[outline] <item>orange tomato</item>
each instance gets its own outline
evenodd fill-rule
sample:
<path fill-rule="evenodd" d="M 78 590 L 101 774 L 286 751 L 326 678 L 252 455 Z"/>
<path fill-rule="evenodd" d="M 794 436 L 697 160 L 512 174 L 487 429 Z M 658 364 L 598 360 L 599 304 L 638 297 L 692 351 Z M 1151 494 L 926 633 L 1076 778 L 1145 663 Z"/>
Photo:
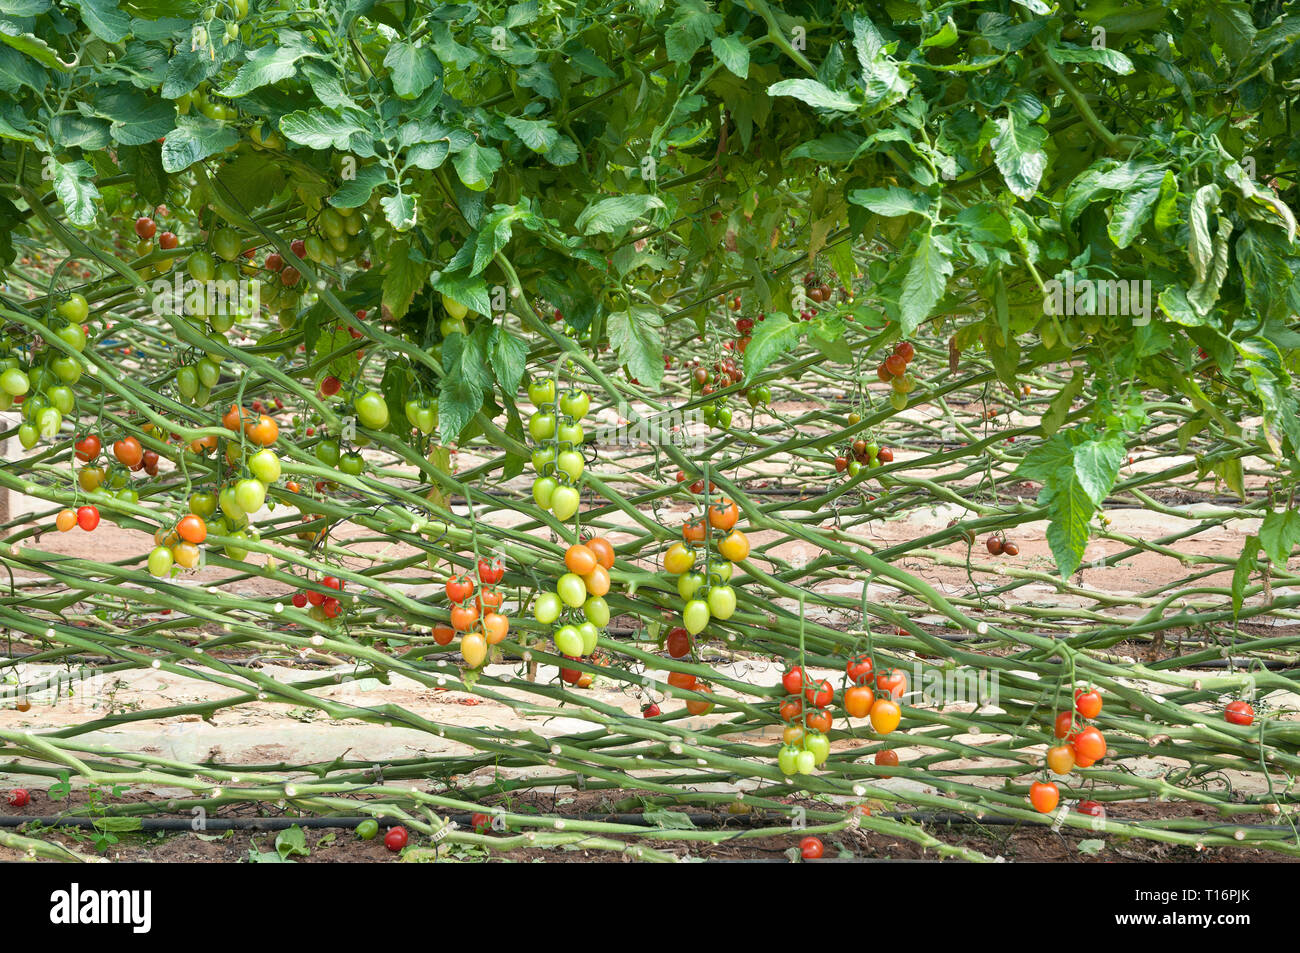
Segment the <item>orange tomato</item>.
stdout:
<path fill-rule="evenodd" d="M 739 562 L 747 558 L 750 552 L 750 544 L 745 534 L 739 530 L 734 530 L 718 544 L 718 551 L 727 559 L 732 562 Z"/>
<path fill-rule="evenodd" d="M 483 628 L 488 644 L 493 645 L 499 644 L 505 639 L 509 629 L 509 620 L 505 615 L 495 612 L 490 612 L 483 616 Z"/>
<path fill-rule="evenodd" d="M 113 452 L 118 461 L 129 468 L 135 468 L 141 464 L 143 456 L 142 446 L 134 436 L 127 436 L 113 444 Z"/>
<path fill-rule="evenodd" d="M 56 518 L 56 527 L 61 532 L 65 532 L 69 531 L 77 525 L 76 511 L 72 509 L 65 509 L 60 511 Z"/>
<path fill-rule="evenodd" d="M 703 517 L 690 520 L 683 526 L 683 537 L 687 542 L 696 543 L 703 543 L 706 537 L 707 527 Z"/>
<path fill-rule="evenodd" d="M 432 634 L 436 643 L 443 646 L 450 644 L 454 637 L 455 631 L 450 625 L 444 624 L 439 624 L 434 626 Z"/>
<path fill-rule="evenodd" d="M 200 516 L 189 514 L 181 519 L 177 525 L 176 532 L 179 537 L 186 542 L 194 544 L 202 543 L 206 538 L 208 532 L 206 523 Z"/>
<path fill-rule="evenodd" d="M 217 444 L 217 437 L 210 435 L 195 439 L 189 443 L 188 448 L 191 452 L 201 455 L 208 451 L 216 448 Z"/>
<path fill-rule="evenodd" d="M 579 543 L 571 546 L 566 550 L 564 562 L 569 571 L 584 577 L 599 565 L 596 555 L 588 546 Z"/>
<path fill-rule="evenodd" d="M 249 420 L 245 425 L 245 433 L 249 440 L 261 446 L 269 446 L 275 443 L 278 438 L 278 426 L 274 419 L 262 413 L 256 420 Z"/>
<path fill-rule="evenodd" d="M 613 568 L 615 560 L 614 548 L 608 540 L 602 537 L 594 537 L 586 541 L 586 546 L 595 554 L 599 564 L 608 570 Z"/>
<path fill-rule="evenodd" d="M 875 765 L 883 767 L 890 766 L 890 767 L 899 765 L 899 757 L 896 751 L 889 749 L 878 751 L 875 757 Z M 892 778 L 894 776 L 889 774 L 885 774 L 881 776 L 886 779 Z"/>
<path fill-rule="evenodd" d="M 844 694 L 844 707 L 849 716 L 853 718 L 863 718 L 868 716 L 875 703 L 875 694 L 868 686 L 856 685 L 848 688 Z"/>
<path fill-rule="evenodd" d="M 708 519 L 711 526 L 723 532 L 730 532 L 735 526 L 739 516 L 738 506 L 728 498 L 723 497 L 711 504 L 708 511 Z"/>
<path fill-rule="evenodd" d="M 1031 785 L 1030 798 L 1031 803 L 1038 812 L 1046 814 L 1054 810 L 1059 802 L 1059 789 L 1054 782 L 1036 782 Z"/>
<path fill-rule="evenodd" d="M 1068 775 L 1073 769 L 1075 765 L 1075 758 L 1073 749 L 1067 745 L 1058 745 L 1049 749 L 1046 756 L 1047 765 L 1056 775 Z"/>
<path fill-rule="evenodd" d="M 467 631 L 476 623 L 479 617 L 479 609 L 471 603 L 469 604 L 452 606 L 450 616 L 452 625 L 458 631 Z"/>
<path fill-rule="evenodd" d="M 783 742 L 786 744 L 798 745 L 802 740 L 804 736 L 804 729 L 801 725 L 791 724 L 786 726 L 783 732 Z"/>
<path fill-rule="evenodd" d="M 714 707 L 713 703 L 700 700 L 688 700 L 686 706 L 689 712 L 693 715 L 703 715 L 709 713 Z M 705 694 L 712 694 L 712 689 L 706 685 L 699 685 L 696 689 L 697 692 Z"/>
<path fill-rule="evenodd" d="M 901 720 L 901 709 L 897 703 L 887 697 L 878 700 L 873 704 L 870 714 L 871 724 L 876 733 L 883 735 L 893 732 L 898 726 Z"/>
<path fill-rule="evenodd" d="M 609 573 L 604 567 L 597 564 L 590 572 L 583 577 L 589 594 L 596 596 L 604 596 L 609 592 L 611 585 Z"/>
<path fill-rule="evenodd" d="M 238 432 L 241 428 L 245 419 L 245 413 L 241 408 L 233 403 L 228 410 L 222 417 L 222 425 L 228 430 L 234 432 Z"/>
<path fill-rule="evenodd" d="M 694 675 L 687 673 L 674 671 L 670 673 L 667 678 L 668 684 L 674 687 L 685 689 L 694 689 L 697 684 L 697 680 Z"/>
<path fill-rule="evenodd" d="M 829 732 L 832 726 L 832 717 L 829 711 L 823 709 L 810 711 L 805 715 L 805 722 L 808 728 L 823 733 Z"/>

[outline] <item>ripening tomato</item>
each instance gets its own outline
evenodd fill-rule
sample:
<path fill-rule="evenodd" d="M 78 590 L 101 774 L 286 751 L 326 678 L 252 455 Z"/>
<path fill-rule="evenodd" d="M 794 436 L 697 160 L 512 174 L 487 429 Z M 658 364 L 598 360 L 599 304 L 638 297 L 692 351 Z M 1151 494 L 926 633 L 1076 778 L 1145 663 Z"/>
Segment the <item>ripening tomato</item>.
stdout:
<path fill-rule="evenodd" d="M 603 537 L 594 537 L 586 541 L 587 547 L 596 555 L 598 563 L 607 570 L 612 569 L 615 561 L 615 553 L 612 544 Z"/>
<path fill-rule="evenodd" d="M 462 638 L 460 649 L 462 657 L 468 667 L 472 669 L 480 666 L 487 657 L 487 644 L 483 634 L 476 632 L 469 632 Z"/>
<path fill-rule="evenodd" d="M 698 543 L 703 543 L 707 534 L 707 528 L 703 518 L 695 518 L 687 522 L 683 528 L 683 537 L 687 542 Z"/>
<path fill-rule="evenodd" d="M 1051 771 L 1058 775 L 1067 775 L 1073 770 L 1075 763 L 1074 751 L 1069 745 L 1058 745 L 1049 749 L 1046 756 L 1046 762 Z"/>
<path fill-rule="evenodd" d="M 602 597 L 608 593 L 611 587 L 611 580 L 608 571 L 597 563 L 590 572 L 582 577 L 588 593 L 593 596 Z"/>
<path fill-rule="evenodd" d="M 750 552 L 750 544 L 745 534 L 739 530 L 734 530 L 718 543 L 718 551 L 725 558 L 732 562 L 739 562 L 747 558 Z"/>
<path fill-rule="evenodd" d="M 176 530 L 177 534 L 181 539 L 194 544 L 202 543 L 206 539 L 208 530 L 206 523 L 201 517 L 193 514 L 185 515 L 178 523 Z"/>
<path fill-rule="evenodd" d="M 714 703 L 698 700 L 688 700 L 686 706 L 689 713 L 698 716 L 708 714 L 714 707 Z M 712 689 L 707 685 L 698 685 L 695 690 L 700 693 L 707 694 L 712 694 Z"/>
<path fill-rule="evenodd" d="M 455 630 L 464 632 L 472 628 L 479 618 L 479 611 L 477 606 L 470 604 L 453 606 L 450 613 L 450 620 Z"/>
<path fill-rule="evenodd" d="M 901 709 L 897 703 L 889 698 L 880 698 L 873 704 L 870 714 L 870 718 L 874 732 L 882 735 L 891 733 L 898 727 L 901 721 Z"/>
<path fill-rule="evenodd" d="M 1090 726 L 1081 730 L 1071 743 L 1076 755 L 1076 760 L 1085 760 L 1091 763 L 1104 757 L 1107 749 L 1104 737 L 1096 727 Z"/>
<path fill-rule="evenodd" d="M 738 506 L 732 501 L 724 497 L 712 503 L 709 508 L 708 515 L 708 521 L 712 527 L 723 532 L 730 532 L 735 526 L 739 516 Z"/>
<path fill-rule="evenodd" d="M 262 413 L 254 420 L 249 420 L 245 425 L 245 434 L 250 441 L 260 446 L 267 447 L 273 445 L 278 438 L 278 426 L 274 419 Z"/>
<path fill-rule="evenodd" d="M 794 697 L 783 700 L 778 710 L 783 721 L 791 722 L 797 719 L 802 715 L 803 709 L 802 701 L 799 697 Z"/>
<path fill-rule="evenodd" d="M 684 544 L 680 542 L 674 542 L 665 552 L 663 559 L 663 566 L 665 571 L 673 575 L 679 575 L 691 569 L 696 561 L 695 552 Z"/>
<path fill-rule="evenodd" d="M 868 716 L 875 702 L 875 695 L 870 687 L 863 685 L 854 685 L 845 690 L 843 702 L 845 710 L 851 718 L 864 718 Z"/>
<path fill-rule="evenodd" d="M 697 684 L 697 678 L 693 675 L 689 673 L 673 671 L 669 673 L 666 681 L 673 687 L 690 690 L 695 689 Z"/>
<path fill-rule="evenodd" d="M 825 733 L 831 730 L 833 720 L 831 714 L 828 710 L 822 709 L 821 710 L 809 711 L 805 717 L 805 723 L 807 727 L 813 730 Z"/>
<path fill-rule="evenodd" d="M 1059 802 L 1059 790 L 1055 782 L 1044 782 L 1036 781 L 1031 785 L 1030 794 L 1030 800 L 1032 805 L 1039 813 L 1048 814 L 1056 808 Z"/>
<path fill-rule="evenodd" d="M 483 616 L 483 628 L 487 641 L 491 645 L 497 645 L 505 639 L 509 629 L 509 620 L 505 615 L 495 612 L 489 612 Z"/>
<path fill-rule="evenodd" d="M 476 601 L 481 612 L 499 610 L 503 602 L 503 596 L 500 590 L 493 587 L 486 587 L 480 590 L 480 593 Z"/>
<path fill-rule="evenodd" d="M 143 452 L 141 444 L 134 436 L 127 436 L 113 444 L 113 454 L 122 464 L 130 468 L 138 466 L 142 462 Z"/>
<path fill-rule="evenodd" d="M 1095 690 L 1087 690 L 1077 689 L 1075 693 L 1075 708 L 1084 719 L 1094 719 L 1100 714 L 1103 704 L 1102 696 Z"/>
<path fill-rule="evenodd" d="M 1226 721 L 1232 724 L 1246 726 L 1250 725 L 1254 722 L 1255 713 L 1252 705 L 1243 700 L 1236 700 L 1225 705 L 1224 716 Z"/>

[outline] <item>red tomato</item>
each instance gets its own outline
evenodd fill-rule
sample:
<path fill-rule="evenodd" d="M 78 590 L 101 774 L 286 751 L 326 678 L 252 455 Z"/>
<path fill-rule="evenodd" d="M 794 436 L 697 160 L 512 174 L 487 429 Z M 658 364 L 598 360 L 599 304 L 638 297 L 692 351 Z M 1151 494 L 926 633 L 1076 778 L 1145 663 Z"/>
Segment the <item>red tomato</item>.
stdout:
<path fill-rule="evenodd" d="M 805 859 L 818 859 L 822 857 L 824 853 L 824 846 L 822 841 L 816 836 L 806 836 L 800 840 L 800 848 L 801 856 Z"/>
<path fill-rule="evenodd" d="M 670 656 L 674 658 L 682 658 L 688 656 L 692 644 L 689 632 L 683 627 L 678 626 L 673 628 L 668 634 L 666 641 L 666 647 Z"/>
<path fill-rule="evenodd" d="M 887 690 L 895 700 L 902 698 L 907 689 L 907 676 L 901 669 L 895 668 L 876 675 L 876 684 L 878 689 L 883 691 Z"/>
<path fill-rule="evenodd" d="M 823 708 L 831 702 L 834 692 L 833 686 L 828 680 L 823 679 L 818 682 L 810 685 L 805 689 L 804 694 L 808 702 L 819 708 Z"/>
<path fill-rule="evenodd" d="M 824 710 L 810 711 L 805 717 L 805 722 L 808 728 L 824 733 L 830 732 L 832 724 L 832 717 L 829 711 Z"/>
<path fill-rule="evenodd" d="M 386 847 L 391 851 L 396 852 L 401 850 L 407 845 L 408 839 L 408 833 L 404 827 L 400 826 L 396 826 L 389 829 L 385 836 L 384 841 Z"/>
<path fill-rule="evenodd" d="M 474 591 L 474 582 L 466 575 L 455 575 L 449 579 L 446 585 L 446 592 L 450 600 L 454 603 L 461 603 L 470 598 Z"/>
<path fill-rule="evenodd" d="M 642 710 L 643 717 L 648 718 L 656 717 L 662 713 L 659 707 L 656 703 L 652 703 L 645 706 Z"/>
<path fill-rule="evenodd" d="M 1083 760 L 1094 762 L 1104 757 L 1107 749 L 1104 737 L 1097 728 L 1090 726 L 1081 731 L 1073 740 L 1072 746 L 1076 754 L 1076 761 Z"/>
<path fill-rule="evenodd" d="M 90 505 L 79 507 L 77 513 L 77 524 L 85 531 L 92 531 L 99 525 L 100 519 L 100 515 L 97 507 Z"/>
<path fill-rule="evenodd" d="M 801 699 L 797 698 L 788 698 L 780 704 L 780 715 L 783 721 L 791 722 L 797 719 L 801 716 L 803 708 Z"/>
<path fill-rule="evenodd" d="M 486 584 L 497 584 L 504 578 L 504 562 L 498 556 L 491 559 L 480 558 L 478 562 L 478 573 L 480 581 Z"/>
<path fill-rule="evenodd" d="M 1071 731 L 1073 719 L 1073 713 L 1069 711 L 1059 713 L 1055 720 L 1054 733 L 1056 738 L 1066 738 L 1071 736 Z"/>
<path fill-rule="evenodd" d="M 1105 812 L 1103 805 L 1095 800 L 1088 800 L 1078 803 L 1077 810 L 1081 813 L 1090 816 L 1104 816 Z"/>
<path fill-rule="evenodd" d="M 472 825 L 475 832 L 481 834 L 485 834 L 491 831 L 492 823 L 492 819 L 491 815 L 484 813 L 474 813 L 472 817 Z"/>
<path fill-rule="evenodd" d="M 1075 707 L 1081 716 L 1087 719 L 1094 719 L 1101 713 L 1103 703 L 1101 695 L 1095 690 L 1085 691 L 1079 688 L 1075 693 Z"/>
<path fill-rule="evenodd" d="M 1247 701 L 1237 700 L 1229 703 L 1225 708 L 1224 714 L 1225 720 L 1232 724 L 1245 726 L 1253 723 L 1255 714 L 1253 707 Z"/>
<path fill-rule="evenodd" d="M 851 682 L 859 686 L 871 678 L 873 671 L 873 662 L 870 656 L 865 654 L 859 654 L 850 658 L 846 666 L 846 671 Z"/>
<path fill-rule="evenodd" d="M 8 804 L 13 807 L 24 807 L 29 803 L 30 799 L 29 793 L 26 789 L 18 788 L 11 791 L 8 796 Z"/>
<path fill-rule="evenodd" d="M 782 679 L 782 684 L 785 690 L 789 694 L 797 694 L 802 690 L 803 684 L 803 673 L 801 667 L 795 666 L 786 671 Z"/>

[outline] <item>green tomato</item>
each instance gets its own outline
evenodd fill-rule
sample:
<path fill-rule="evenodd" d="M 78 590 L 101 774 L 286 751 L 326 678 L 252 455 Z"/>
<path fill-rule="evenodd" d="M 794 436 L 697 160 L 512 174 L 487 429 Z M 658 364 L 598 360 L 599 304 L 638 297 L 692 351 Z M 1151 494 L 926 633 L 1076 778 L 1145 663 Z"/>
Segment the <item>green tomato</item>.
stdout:
<path fill-rule="evenodd" d="M 365 471 L 365 462 L 361 454 L 355 451 L 351 451 L 342 455 L 338 463 L 338 469 L 344 473 L 353 476 L 359 476 Z"/>
<path fill-rule="evenodd" d="M 216 268 L 216 262 L 212 255 L 206 251 L 196 249 L 188 258 L 186 264 L 187 271 L 195 281 L 203 283 L 210 282 L 215 278 Z"/>
<path fill-rule="evenodd" d="M 220 491 L 218 499 L 221 510 L 236 525 L 240 524 L 246 519 L 247 513 L 238 503 L 234 485 L 225 485 Z"/>
<path fill-rule="evenodd" d="M 322 440 L 316 445 L 315 452 L 317 459 L 328 466 L 334 467 L 338 465 L 340 460 L 340 447 L 337 440 L 331 438 Z"/>
<path fill-rule="evenodd" d="M 576 626 L 566 625 L 556 630 L 553 637 L 557 650 L 565 655 L 573 657 L 582 657 L 584 646 L 582 636 Z"/>
<path fill-rule="evenodd" d="M 572 480 L 576 481 L 581 477 L 585 466 L 582 454 L 574 450 L 564 450 L 559 453 L 556 459 L 556 469 L 565 474 Z"/>
<path fill-rule="evenodd" d="M 281 461 L 275 452 L 269 448 L 263 448 L 255 453 L 249 458 L 248 466 L 251 473 L 264 484 L 270 484 L 275 482 L 280 478 L 282 471 Z"/>
<path fill-rule="evenodd" d="M 598 645 L 599 631 L 597 627 L 589 621 L 584 621 L 577 626 L 583 642 L 583 655 L 589 655 L 595 651 Z"/>
<path fill-rule="evenodd" d="M 586 619 L 595 626 L 603 628 L 608 625 L 611 615 L 609 607 L 604 597 L 594 596 L 587 599 L 583 607 L 583 612 Z"/>
<path fill-rule="evenodd" d="M 441 294 L 441 301 L 444 309 L 449 316 L 456 320 L 463 320 L 468 313 L 468 307 L 447 296 L 446 294 Z"/>
<path fill-rule="evenodd" d="M 806 750 L 798 751 L 796 761 L 797 773 L 807 775 L 811 774 L 814 770 L 816 766 L 816 759 L 812 752 Z"/>
<path fill-rule="evenodd" d="M 324 259 L 326 254 L 326 247 L 321 238 L 315 235 L 308 235 L 304 242 L 305 250 L 307 259 L 313 262 L 318 263 Z"/>
<path fill-rule="evenodd" d="M 117 491 L 115 495 L 118 500 L 132 504 L 138 503 L 139 495 L 135 488 L 127 487 Z"/>
<path fill-rule="evenodd" d="M 245 479 L 237 482 L 234 489 L 234 498 L 238 507 L 246 514 L 254 514 L 261 509 L 266 499 L 267 485 L 257 479 Z"/>
<path fill-rule="evenodd" d="M 78 325 L 85 320 L 89 312 L 88 302 L 83 295 L 74 292 L 56 306 L 57 313 L 65 319 Z"/>
<path fill-rule="evenodd" d="M 549 625 L 555 622 L 559 617 L 563 607 L 562 603 L 558 595 L 552 592 L 546 592 L 539 596 L 534 606 L 534 617 L 541 625 Z"/>
<path fill-rule="evenodd" d="M 38 443 L 40 436 L 38 429 L 34 424 L 28 423 L 22 423 L 18 429 L 18 436 L 20 444 L 24 449 L 30 450 Z"/>
<path fill-rule="evenodd" d="M 556 449 L 552 446 L 544 446 L 534 450 L 531 455 L 531 464 L 536 473 L 542 474 L 556 462 Z"/>
<path fill-rule="evenodd" d="M 46 396 L 52 406 L 65 415 L 70 414 L 75 406 L 75 394 L 68 386 L 57 385 L 46 390 Z"/>
<path fill-rule="evenodd" d="M 717 412 L 716 416 L 718 425 L 725 430 L 730 427 L 732 420 L 733 414 L 730 408 L 726 407 L 722 407 Z"/>
<path fill-rule="evenodd" d="M 225 554 L 234 561 L 242 561 L 248 556 L 248 550 L 236 544 L 227 544 L 224 549 Z M 242 529 L 231 532 L 229 538 L 236 540 L 244 540 L 249 538 L 247 533 Z"/>
<path fill-rule="evenodd" d="M 558 424 L 556 431 L 560 444 L 567 444 L 575 447 L 581 445 L 585 439 L 585 435 L 584 430 L 580 424 L 576 423 L 563 422 Z"/>
<path fill-rule="evenodd" d="M 220 370 L 218 365 L 214 362 L 205 357 L 199 359 L 196 364 L 196 368 L 201 386 L 211 389 L 218 383 L 220 376 Z"/>
<path fill-rule="evenodd" d="M 551 503 L 551 510 L 557 518 L 562 521 L 567 520 L 577 513 L 580 503 L 580 495 L 577 489 L 571 486 L 560 486 L 553 493 Z"/>
<path fill-rule="evenodd" d="M 20 369 L 11 367 L 0 374 L 0 389 L 11 396 L 18 396 L 26 394 L 30 387 L 30 380 L 27 374 Z"/>
<path fill-rule="evenodd" d="M 807 731 L 803 740 L 804 751 L 812 753 L 816 765 L 819 766 L 827 760 L 830 750 L 830 743 L 828 737 L 821 732 Z"/>
<path fill-rule="evenodd" d="M 80 323 L 72 322 L 55 332 L 57 337 L 78 353 L 83 352 L 87 342 L 86 333 Z M 84 298 L 82 301 L 84 307 Z"/>
<path fill-rule="evenodd" d="M 798 772 L 797 761 L 799 754 L 799 749 L 791 745 L 783 745 L 779 750 L 777 758 L 779 768 L 784 775 L 788 776 L 792 776 Z"/>
<path fill-rule="evenodd" d="M 734 614 L 737 606 L 737 597 L 734 589 L 730 585 L 711 586 L 707 596 L 707 606 L 712 616 L 720 620 L 726 620 Z"/>
<path fill-rule="evenodd" d="M 150 552 L 147 563 L 148 571 L 153 575 L 160 578 L 166 576 L 172 568 L 174 560 L 171 550 L 164 546 L 157 546 Z"/>
<path fill-rule="evenodd" d="M 185 400 L 192 400 L 197 394 L 200 386 L 196 368 L 189 365 L 178 368 L 176 378 L 178 391 Z"/>
<path fill-rule="evenodd" d="M 683 611 L 683 623 L 690 635 L 695 635 L 704 630 L 710 620 L 710 612 L 708 604 L 702 599 L 691 599 L 685 605 Z"/>
<path fill-rule="evenodd" d="M 703 574 L 697 571 L 689 571 L 678 577 L 678 590 L 680 597 L 684 600 L 689 600 L 693 598 L 696 592 L 706 582 Z"/>
<path fill-rule="evenodd" d="M 75 359 L 67 355 L 60 354 L 50 360 L 50 369 L 56 378 L 67 384 L 77 383 L 82 374 L 81 364 Z"/>
<path fill-rule="evenodd" d="M 371 390 L 359 396 L 354 403 L 358 418 L 365 427 L 375 430 L 380 430 L 387 426 L 390 418 L 389 411 L 384 397 L 377 391 Z"/>
<path fill-rule="evenodd" d="M 532 415 L 528 423 L 528 430 L 531 437 L 538 442 L 551 439 L 556 433 L 557 422 L 554 414 L 549 412 L 539 412 Z"/>
<path fill-rule="evenodd" d="M 35 422 L 41 436 L 48 439 L 52 438 L 57 435 L 62 424 L 63 416 L 58 409 L 52 406 L 46 406 L 36 416 Z"/>
<path fill-rule="evenodd" d="M 559 485 L 553 477 L 546 476 L 537 478 L 533 483 L 532 490 L 533 499 L 538 506 L 543 509 L 549 509 L 552 505 L 554 494 Z"/>
<path fill-rule="evenodd" d="M 463 320 L 460 320 L 447 317 L 441 320 L 439 326 L 441 336 L 446 339 L 456 334 L 467 334 L 467 328 Z"/>
<path fill-rule="evenodd" d="M 555 399 L 556 387 L 553 379 L 534 379 L 528 386 L 528 393 L 529 399 L 535 406 L 540 408 L 544 404 L 553 403 Z"/>
<path fill-rule="evenodd" d="M 558 580 L 556 590 L 561 600 L 571 608 L 577 608 L 583 605 L 587 596 L 586 586 L 583 578 L 572 572 L 563 574 Z"/>
<path fill-rule="evenodd" d="M 574 389 L 568 392 L 561 398 L 560 407 L 562 412 L 576 421 L 585 417 L 589 410 L 590 404 L 590 397 L 583 391 Z"/>
<path fill-rule="evenodd" d="M 191 495 L 189 502 L 189 508 L 190 512 L 207 520 L 215 514 L 217 507 L 217 498 L 215 494 L 205 491 L 200 491 Z"/>
<path fill-rule="evenodd" d="M 377 835 L 379 828 L 378 822 L 374 818 L 369 818 L 359 823 L 355 830 L 357 837 L 364 840 L 373 840 Z M 245 4 L 248 0 L 244 0 Z"/>
<path fill-rule="evenodd" d="M 239 236 L 234 230 L 227 228 L 220 228 L 212 235 L 211 245 L 216 255 L 228 262 L 232 262 L 240 256 L 241 250 L 241 242 Z M 220 116 L 210 116 L 210 118 L 223 118 Z"/>

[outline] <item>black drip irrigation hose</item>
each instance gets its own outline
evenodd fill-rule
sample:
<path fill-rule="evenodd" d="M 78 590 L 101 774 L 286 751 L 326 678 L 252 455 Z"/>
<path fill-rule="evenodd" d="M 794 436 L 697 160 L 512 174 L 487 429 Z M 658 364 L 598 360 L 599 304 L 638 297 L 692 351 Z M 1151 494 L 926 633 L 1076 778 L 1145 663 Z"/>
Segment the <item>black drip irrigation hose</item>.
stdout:
<path fill-rule="evenodd" d="M 172 817 L 139 817 L 139 832 L 227 831 L 282 831 L 294 826 L 306 829 L 353 829 L 366 820 L 376 820 L 381 827 L 397 827 L 404 822 L 398 818 L 361 816 L 327 816 L 323 817 L 246 817 L 224 818 Z M 945 812 L 884 812 L 877 817 L 928 824 L 988 827 L 995 826 L 1048 826 L 1051 820 L 1027 821 L 1014 818 L 988 816 L 978 819 L 964 814 Z M 44 816 L 0 815 L 0 828 L 16 828 L 32 823 L 47 828 L 67 827 L 98 828 L 107 820 L 118 821 L 132 819 L 133 815 L 106 815 L 98 817 L 49 815 Z M 781 818 L 761 818 L 748 815 L 722 815 L 706 813 L 683 814 L 696 829 L 789 827 Z M 646 827 L 659 827 L 641 814 L 617 814 L 583 813 L 563 816 L 567 820 L 587 821 Z M 473 825 L 473 814 L 453 813 L 447 817 L 459 827 L 470 829 Z M 1283 825 L 1250 825 L 1250 830 L 1295 833 L 1291 827 Z M 1242 827 L 1237 824 L 1208 824 L 1196 831 L 1205 832 Z M 484 812 L 490 818 L 496 815 Z"/>

